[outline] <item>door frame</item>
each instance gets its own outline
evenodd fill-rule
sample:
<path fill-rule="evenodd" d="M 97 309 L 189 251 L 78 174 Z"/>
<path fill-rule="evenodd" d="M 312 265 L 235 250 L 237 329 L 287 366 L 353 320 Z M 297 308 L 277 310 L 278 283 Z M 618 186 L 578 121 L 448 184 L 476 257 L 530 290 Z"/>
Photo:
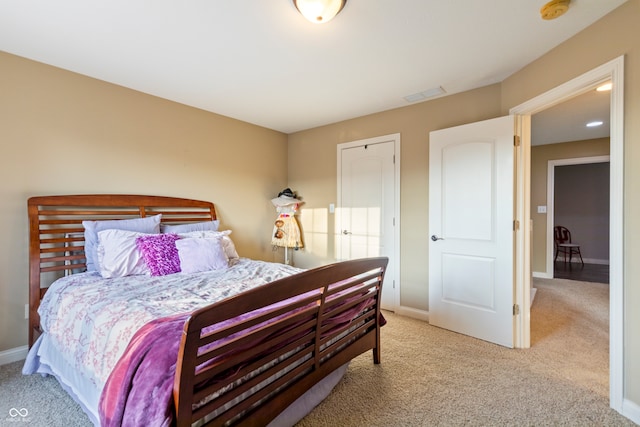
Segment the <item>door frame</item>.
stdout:
<path fill-rule="evenodd" d="M 393 141 L 394 145 L 394 199 L 393 203 L 394 219 L 394 224 L 393 241 L 395 258 L 389 260 L 393 267 L 394 276 L 390 278 L 385 272 L 385 287 L 391 284 L 393 291 L 393 300 L 391 305 L 394 312 L 398 312 L 400 305 L 400 260 L 401 256 L 400 245 L 400 155 L 401 152 L 400 147 L 401 142 L 400 133 L 391 134 L 343 143 L 337 144 L 337 200 L 341 201 L 341 188 L 342 180 L 341 171 L 342 167 L 341 154 L 342 150 L 361 146 Z M 341 237 L 341 217 L 338 215 L 335 222 L 335 229 L 336 243 Z"/>
<path fill-rule="evenodd" d="M 555 168 L 559 166 L 576 165 L 598 163 L 610 163 L 610 155 L 603 155 L 601 156 L 593 156 L 577 158 L 572 158 L 552 160 L 548 160 L 547 175 L 547 219 L 546 224 L 547 228 L 546 239 L 546 270 L 543 278 L 554 278 L 554 235 L 553 228 L 555 224 L 554 217 L 555 201 Z M 543 277 L 538 275 L 535 277 Z"/>
<path fill-rule="evenodd" d="M 530 121 L 531 115 L 588 91 L 604 81 L 612 81 L 610 112 L 610 262 L 610 297 L 609 331 L 610 341 L 609 347 L 610 357 L 610 406 L 618 412 L 623 413 L 624 381 L 624 279 L 623 273 L 624 257 L 623 237 L 624 225 L 624 192 L 624 55 L 612 60 L 511 109 L 509 113 L 520 115 L 522 148 L 521 164 L 522 168 L 518 170 L 517 195 L 517 215 L 523 227 L 522 239 L 516 239 L 516 297 L 521 304 L 521 320 L 517 322 L 516 341 L 524 348 L 530 347 L 530 286 L 525 287 L 525 275 L 531 277 L 530 254 L 531 235 L 530 210 Z"/>

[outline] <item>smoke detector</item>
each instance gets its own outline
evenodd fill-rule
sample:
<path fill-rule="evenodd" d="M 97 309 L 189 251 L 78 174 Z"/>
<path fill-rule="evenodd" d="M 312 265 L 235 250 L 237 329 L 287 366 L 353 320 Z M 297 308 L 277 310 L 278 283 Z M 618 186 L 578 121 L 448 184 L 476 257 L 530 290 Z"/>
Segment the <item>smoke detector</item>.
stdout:
<path fill-rule="evenodd" d="M 542 19 L 547 20 L 551 20 L 557 18 L 565 13 L 569 8 L 570 0 L 552 0 L 543 6 L 540 10 L 541 15 Z"/>

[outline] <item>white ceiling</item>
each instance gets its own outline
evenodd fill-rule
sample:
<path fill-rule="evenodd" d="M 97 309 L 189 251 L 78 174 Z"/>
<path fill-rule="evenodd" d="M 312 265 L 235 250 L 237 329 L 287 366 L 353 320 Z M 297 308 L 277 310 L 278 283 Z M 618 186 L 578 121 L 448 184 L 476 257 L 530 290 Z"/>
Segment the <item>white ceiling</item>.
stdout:
<path fill-rule="evenodd" d="M 323 25 L 310 24 L 296 11 L 291 0 L 18 0 L 0 0 L 0 50 L 195 107 L 288 133 L 408 105 L 403 97 L 439 87 L 451 94 L 499 82 L 622 4 L 626 0 L 573 0 L 567 13 L 556 20 L 543 21 L 538 11 L 547 0 L 474 0 L 454 1 L 432 0 L 349 0 L 343 11 L 332 21 Z"/>
<path fill-rule="evenodd" d="M 610 91 L 598 92 L 594 89 L 533 115 L 531 123 L 531 145 L 541 145 L 565 142 L 587 140 L 591 139 L 609 137 L 610 133 Z M 603 125 L 595 127 L 587 127 L 586 124 L 594 121 L 602 121 Z"/>

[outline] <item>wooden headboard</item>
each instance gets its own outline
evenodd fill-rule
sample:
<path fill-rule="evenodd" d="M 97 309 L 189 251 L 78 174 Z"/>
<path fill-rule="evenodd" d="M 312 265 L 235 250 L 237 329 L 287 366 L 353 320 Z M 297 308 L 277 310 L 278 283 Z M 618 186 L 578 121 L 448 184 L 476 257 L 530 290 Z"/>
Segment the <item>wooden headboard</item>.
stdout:
<path fill-rule="evenodd" d="M 162 223 L 170 223 L 174 224 L 216 220 L 214 203 L 189 199 L 157 196 L 99 194 L 97 195 L 64 195 L 32 197 L 28 199 L 29 237 L 29 347 L 40 332 L 40 320 L 37 310 L 50 282 L 43 280 L 43 274 L 60 275 L 87 267 L 84 252 L 84 231 L 82 220 L 106 220 L 139 218 L 158 214 L 162 214 Z"/>

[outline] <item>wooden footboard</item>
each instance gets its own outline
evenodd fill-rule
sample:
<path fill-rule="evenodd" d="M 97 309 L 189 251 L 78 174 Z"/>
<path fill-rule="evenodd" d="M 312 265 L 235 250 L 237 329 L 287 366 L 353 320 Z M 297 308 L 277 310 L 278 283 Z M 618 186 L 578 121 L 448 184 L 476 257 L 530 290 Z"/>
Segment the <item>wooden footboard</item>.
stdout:
<path fill-rule="evenodd" d="M 314 385 L 346 362 L 368 350 L 372 349 L 374 363 L 380 363 L 380 296 L 388 258 L 370 258 L 344 262 L 314 269 L 280 280 L 194 312 L 185 325 L 176 372 L 174 392 L 178 426 L 189 426 L 194 422 L 205 418 L 213 425 L 265 425 Z M 247 313 L 255 313 L 247 318 Z"/>

